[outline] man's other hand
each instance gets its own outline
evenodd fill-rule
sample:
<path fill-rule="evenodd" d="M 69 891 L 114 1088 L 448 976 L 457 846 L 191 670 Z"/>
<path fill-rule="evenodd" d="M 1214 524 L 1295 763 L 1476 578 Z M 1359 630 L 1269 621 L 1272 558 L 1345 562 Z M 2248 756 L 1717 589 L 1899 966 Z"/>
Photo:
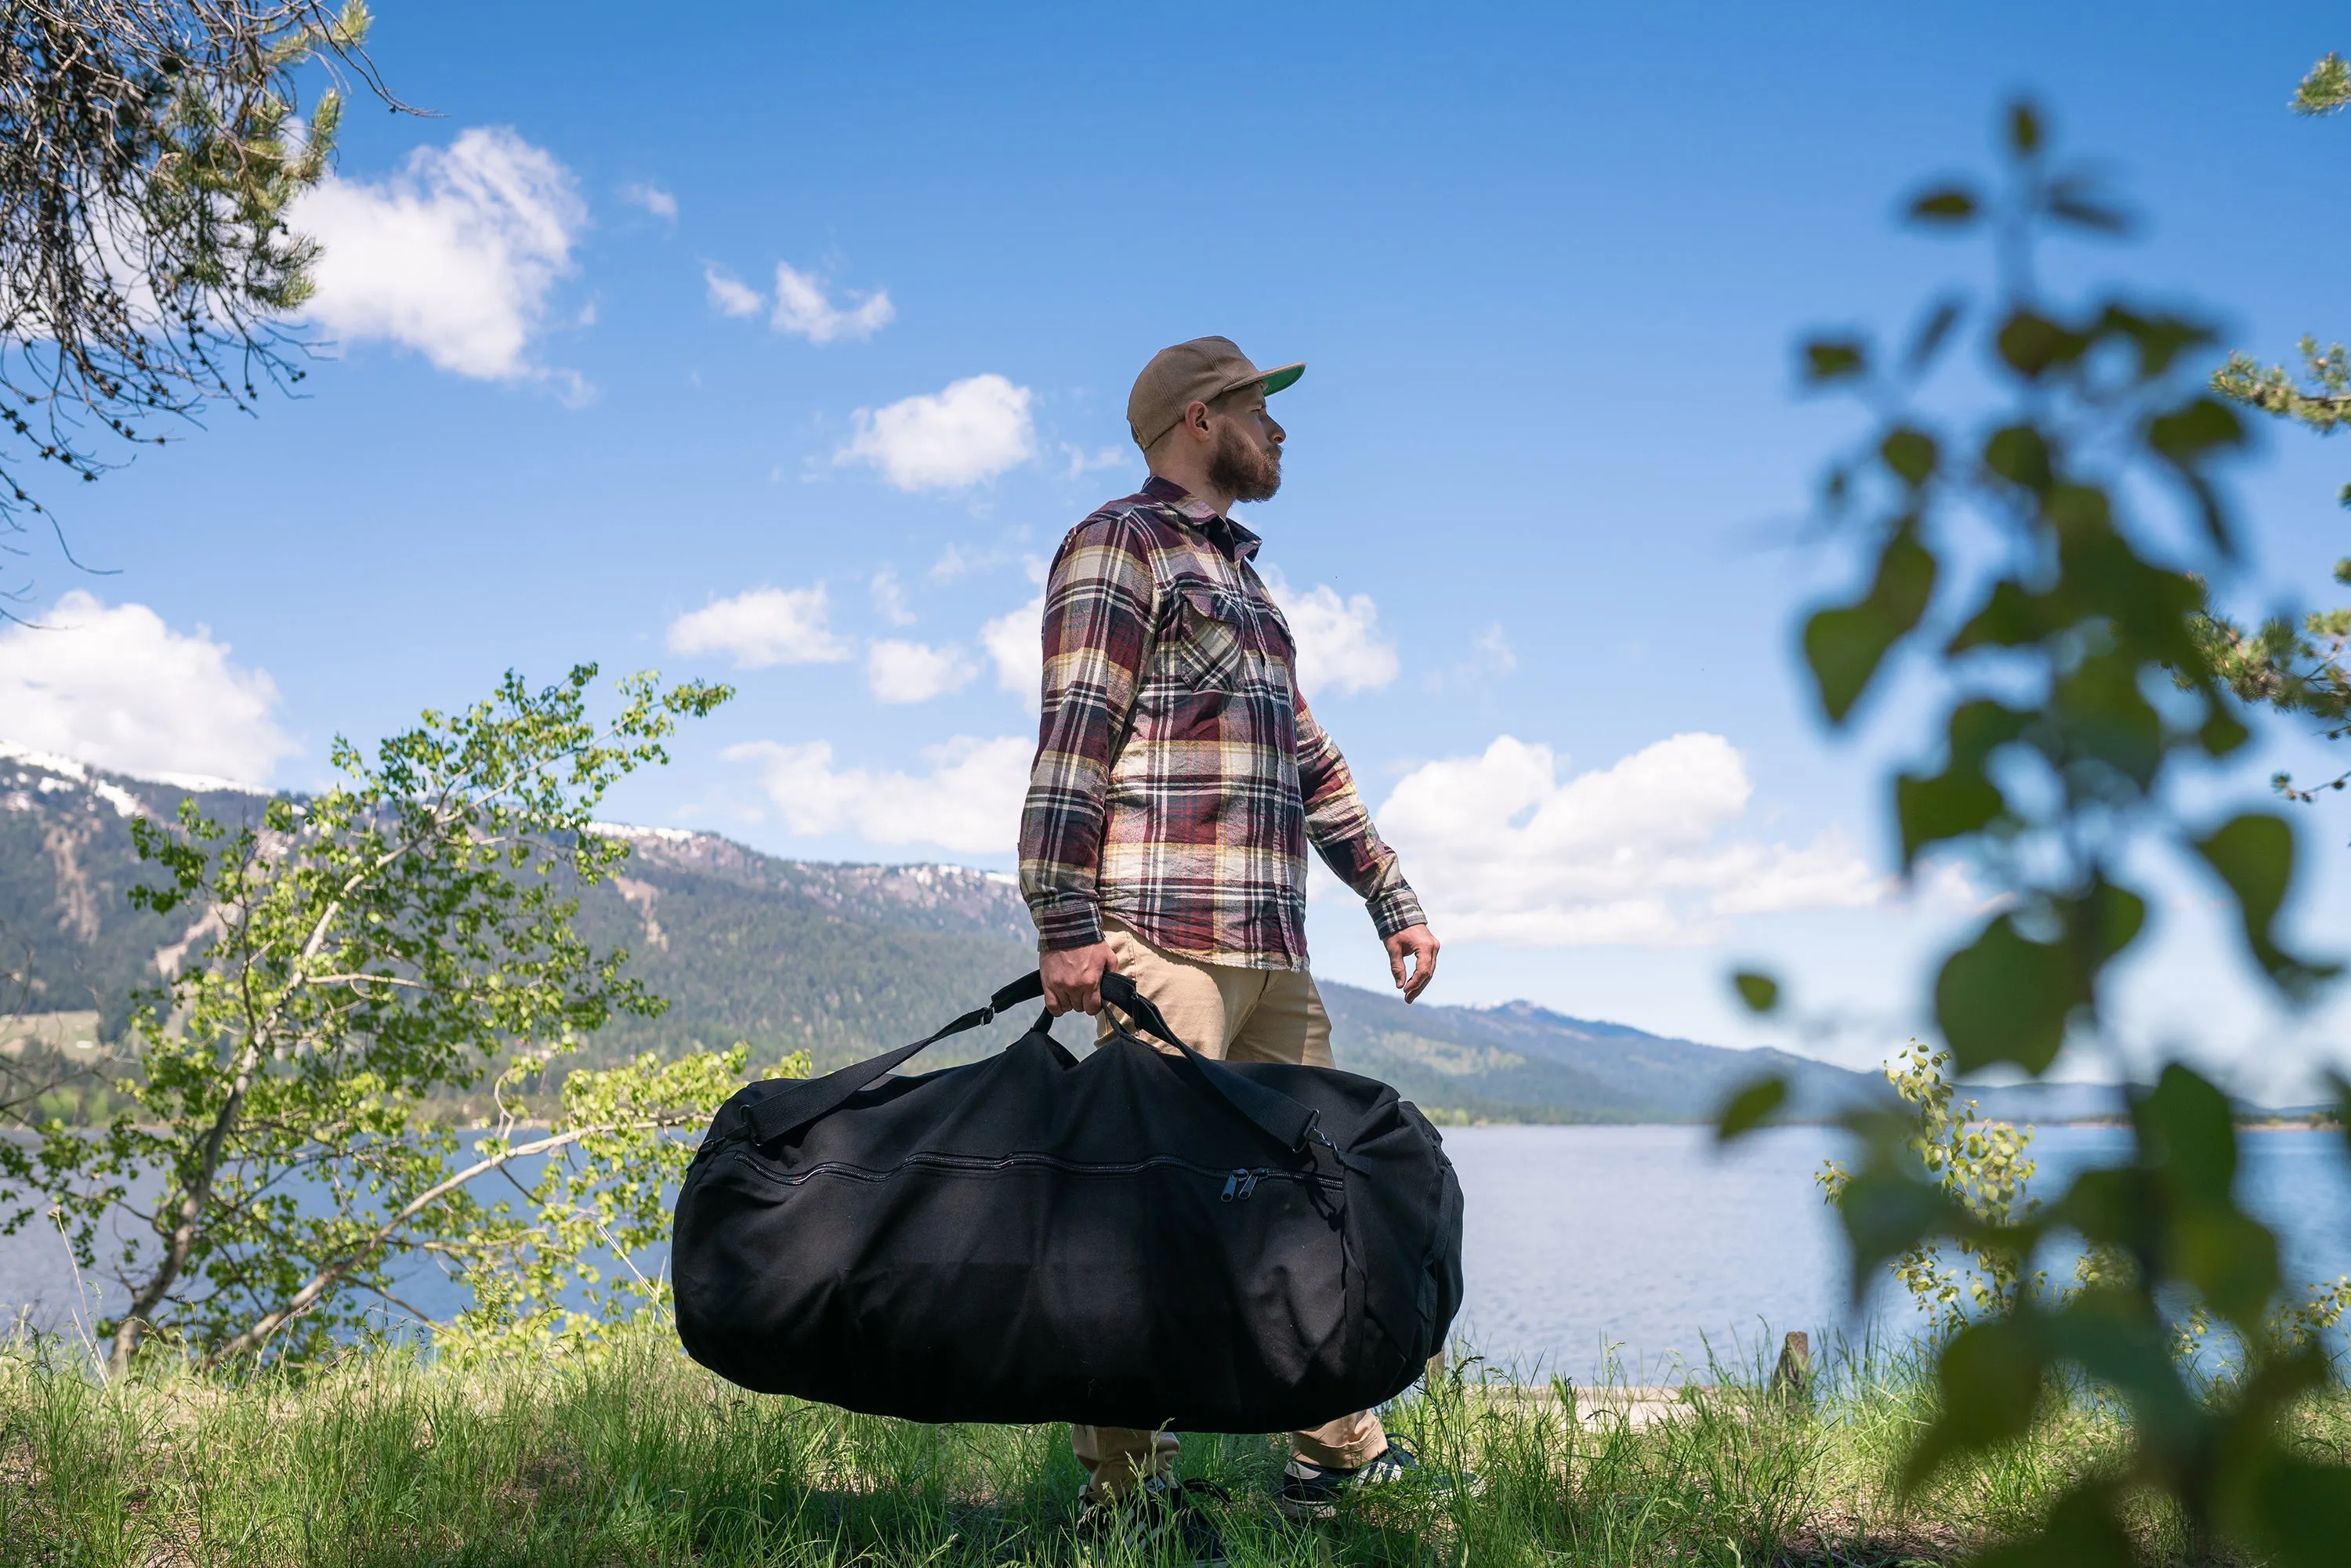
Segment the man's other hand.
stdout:
<path fill-rule="evenodd" d="M 1432 979 L 1440 944 L 1426 925 L 1415 925 L 1384 939 L 1384 946 L 1389 956 L 1394 982 L 1404 993 L 1407 1004 L 1416 1000 Z M 1406 958 L 1414 960 L 1408 975 Z"/>
<path fill-rule="evenodd" d="M 1076 1011 L 1092 1015 L 1101 1012 L 1100 981 L 1111 962 L 1111 949 L 1105 942 L 1084 946 L 1042 953 L 1040 965 L 1048 1011 L 1055 1015 Z"/>

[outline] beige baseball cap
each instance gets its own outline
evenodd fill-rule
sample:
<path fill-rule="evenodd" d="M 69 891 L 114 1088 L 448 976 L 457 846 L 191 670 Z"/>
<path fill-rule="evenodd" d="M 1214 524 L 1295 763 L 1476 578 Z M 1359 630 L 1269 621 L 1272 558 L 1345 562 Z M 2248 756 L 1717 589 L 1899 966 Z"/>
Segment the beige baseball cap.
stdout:
<path fill-rule="evenodd" d="M 1211 335 L 1161 350 L 1153 357 L 1134 383 L 1127 408 L 1131 432 L 1138 446 L 1145 450 L 1177 423 L 1190 402 L 1207 402 L 1256 382 L 1267 397 L 1293 384 L 1304 372 L 1303 361 L 1259 371 L 1229 339 Z"/>

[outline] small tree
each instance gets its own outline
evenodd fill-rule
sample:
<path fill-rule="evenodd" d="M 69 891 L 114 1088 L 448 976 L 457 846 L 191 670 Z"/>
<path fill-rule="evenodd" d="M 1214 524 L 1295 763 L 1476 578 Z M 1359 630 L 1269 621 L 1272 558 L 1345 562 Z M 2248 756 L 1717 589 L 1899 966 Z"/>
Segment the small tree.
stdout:
<path fill-rule="evenodd" d="M 1888 1260 L 1888 1268 L 1940 1338 L 1955 1334 L 1972 1322 L 2007 1315 L 2032 1298 L 2033 1305 L 2065 1305 L 2090 1291 L 2128 1290 L 2136 1282 L 2129 1251 L 2113 1244 L 2085 1248 L 2075 1260 L 2072 1284 L 2058 1297 L 2049 1299 L 2044 1271 L 2025 1272 L 2025 1259 L 1996 1238 L 2019 1234 L 2043 1206 L 2029 1190 L 2038 1167 L 2027 1155 L 2035 1137 L 2032 1127 L 1977 1119 L 1978 1102 L 1955 1103 L 1955 1088 L 1943 1072 L 1949 1056 L 1916 1043 L 1885 1069 L 1885 1076 L 1910 1110 L 1909 1150 L 1943 1196 L 1982 1228 L 1968 1236 L 1913 1244 Z M 2278 1301 L 2259 1342 L 2300 1352 L 2316 1344 L 2351 1312 L 2351 1275 Z M 2191 1364 L 2202 1354 L 2216 1327 L 2208 1306 L 2193 1301 L 2171 1325 L 2174 1359 Z M 1844 1163 L 1831 1160 L 1814 1178 L 1831 1207 L 1842 1206 L 1853 1178 Z M 2239 1340 L 2230 1369 L 2242 1371 L 2245 1347 Z"/>
<path fill-rule="evenodd" d="M 537 1152 L 549 1156 L 540 1176 L 526 1189 L 516 1182 L 521 1207 L 504 1197 L 487 1207 L 475 1231 L 455 1248 L 473 1301 L 436 1333 L 444 1350 L 464 1354 L 525 1342 L 542 1348 L 595 1341 L 611 1325 L 670 1305 L 665 1274 L 645 1275 L 633 1256 L 669 1239 L 673 1196 L 695 1150 L 680 1131 L 703 1126 L 744 1081 L 748 1049 L 740 1042 L 723 1053 L 695 1050 L 667 1062 L 649 1052 L 610 1071 L 569 1073 L 562 1083 L 560 1110 L 545 1136 L 530 1136 L 509 1116 L 475 1147 L 475 1174 Z M 810 1054 L 799 1051 L 761 1074 L 765 1078 L 801 1078 L 810 1071 Z M 625 1276 L 607 1278 L 597 1258 L 607 1251 Z"/>
<path fill-rule="evenodd" d="M 166 1330 L 209 1357 L 306 1351 L 358 1317 L 353 1293 L 388 1295 L 392 1260 L 420 1248 L 465 1266 L 512 1247 L 529 1224 L 478 1201 L 470 1184 L 520 1159 L 586 1144 L 611 1166 L 648 1134 L 708 1114 L 710 1063 L 638 1067 L 569 1089 L 566 1124 L 537 1137 L 517 1135 L 515 1093 L 616 1012 L 652 1014 L 662 1005 L 622 972 L 625 953 L 591 953 L 572 929 L 578 888 L 600 882 L 630 852 L 626 841 L 590 831 L 592 809 L 614 780 L 665 756 L 661 743 L 681 717 L 705 714 L 729 693 L 704 684 L 663 690 L 651 674 L 623 680 L 622 711 L 601 729 L 586 714 L 592 665 L 535 695 L 510 674 L 494 699 L 451 716 L 427 711 L 421 725 L 382 743 L 373 762 L 339 738 L 332 756 L 349 780 L 309 800 L 271 800 L 258 825 L 228 828 L 183 805 L 177 822 L 135 821 L 138 852 L 170 878 L 132 894 L 145 908 L 200 910 L 208 946 L 134 1013 L 135 1049 L 111 1072 L 125 1108 L 94 1129 L 45 1121 L 33 1145 L 0 1141 L 0 1175 L 21 1190 L 8 1229 L 42 1209 L 59 1215 L 85 1270 L 105 1259 L 127 1297 L 108 1321 L 113 1368 L 127 1368 L 144 1335 Z M 486 1137 L 467 1134 L 434 1107 L 486 1082 L 496 1084 L 505 1124 Z"/>
<path fill-rule="evenodd" d="M 1946 1197 L 1989 1227 L 2003 1228 L 2030 1217 L 2040 1206 L 2027 1190 L 2037 1166 L 2028 1156 L 2034 1129 L 1977 1120 L 1978 1103 L 1970 1099 L 1954 1107 L 1954 1087 L 1943 1072 L 1949 1055 L 1915 1042 L 1883 1074 L 1912 1113 L 1909 1149 Z M 2024 1293 L 2044 1285 L 2042 1274 L 2026 1275 L 2023 1260 L 2012 1250 L 1996 1244 L 1965 1238 L 1947 1245 L 1966 1266 L 1955 1268 L 1944 1247 L 1923 1241 L 1905 1249 L 1889 1261 L 1889 1270 L 1939 1334 L 1956 1333 L 1972 1319 L 2011 1312 Z M 1852 1178 L 1842 1162 L 1829 1161 L 1814 1178 L 1832 1207 L 1841 1202 Z"/>

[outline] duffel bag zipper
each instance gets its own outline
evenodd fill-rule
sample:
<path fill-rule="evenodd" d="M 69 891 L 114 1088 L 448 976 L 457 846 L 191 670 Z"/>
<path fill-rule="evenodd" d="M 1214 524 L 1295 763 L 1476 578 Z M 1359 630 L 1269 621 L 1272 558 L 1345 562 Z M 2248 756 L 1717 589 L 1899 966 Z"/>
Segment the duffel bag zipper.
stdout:
<path fill-rule="evenodd" d="M 993 1159 L 932 1154 L 914 1154 L 889 1170 L 879 1170 L 841 1162 L 826 1162 L 789 1175 L 769 1169 L 747 1151 L 737 1151 L 736 1158 L 764 1179 L 793 1186 L 820 1175 L 838 1175 L 868 1181 L 884 1180 L 896 1170 L 912 1166 L 978 1172 L 1004 1170 L 1025 1166 L 1038 1166 L 1079 1175 L 1098 1176 L 1131 1175 L 1157 1166 L 1178 1168 L 1211 1178 L 1224 1177 L 1221 1201 L 1247 1201 L 1265 1177 L 1282 1177 L 1319 1186 L 1339 1185 L 1311 1172 L 1286 1172 L 1269 1167 L 1236 1167 L 1229 1170 L 1207 1166 L 1172 1155 L 1159 1155 L 1134 1162 L 1110 1164 L 1080 1163 L 1038 1153 Z"/>

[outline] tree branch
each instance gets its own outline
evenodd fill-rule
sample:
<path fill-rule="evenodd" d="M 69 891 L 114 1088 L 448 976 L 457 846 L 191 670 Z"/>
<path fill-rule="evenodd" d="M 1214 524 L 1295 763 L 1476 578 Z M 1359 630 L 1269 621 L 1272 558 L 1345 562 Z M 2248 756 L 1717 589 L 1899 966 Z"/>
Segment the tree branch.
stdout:
<path fill-rule="evenodd" d="M 312 1305 L 342 1279 L 382 1251 L 405 1224 L 455 1190 L 479 1176 L 502 1169 L 514 1160 L 555 1150 L 591 1135 L 667 1124 L 654 1121 L 639 1124 L 619 1124 L 577 1128 L 523 1145 L 512 1146 L 443 1180 L 418 1196 L 381 1224 L 364 1244 L 318 1271 L 285 1301 L 205 1358 L 211 1365 L 255 1351 L 280 1326 Z"/>

